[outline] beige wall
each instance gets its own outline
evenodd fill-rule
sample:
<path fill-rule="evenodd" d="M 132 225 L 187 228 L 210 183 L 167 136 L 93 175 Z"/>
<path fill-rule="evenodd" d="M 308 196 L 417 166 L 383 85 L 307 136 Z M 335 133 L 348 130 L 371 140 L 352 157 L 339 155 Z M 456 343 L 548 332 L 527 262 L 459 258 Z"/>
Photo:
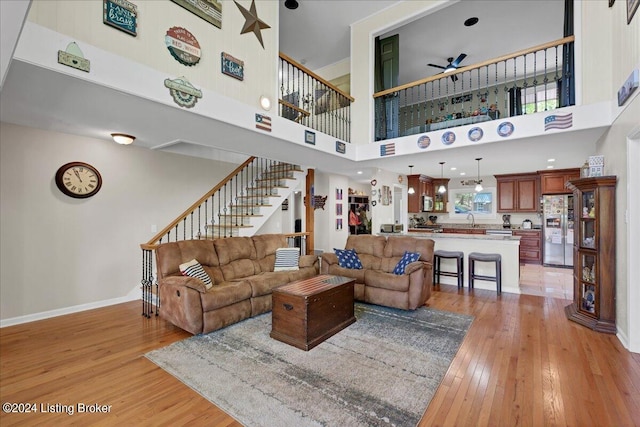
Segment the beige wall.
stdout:
<path fill-rule="evenodd" d="M 245 21 L 238 7 L 231 1 L 222 1 L 222 29 L 218 28 L 169 0 L 159 1 L 135 1 L 138 8 L 138 35 L 135 37 L 102 23 L 103 0 L 62 1 L 56 0 L 33 0 L 28 20 L 73 38 L 82 49 L 83 42 L 165 72 L 172 78 L 184 76 L 196 87 L 209 89 L 251 105 L 256 105 L 260 95 L 265 93 L 275 97 L 277 93 L 277 56 L 278 1 L 257 1 L 256 5 L 259 18 L 272 27 L 261 31 L 265 48 L 262 47 L 253 33 L 239 34 Z M 190 67 L 181 64 L 172 57 L 165 45 L 164 38 L 167 30 L 173 26 L 184 27 L 194 35 L 201 46 L 202 56 L 199 63 Z M 243 82 L 220 73 L 220 58 L 223 51 L 245 62 Z M 247 1 L 239 1 L 247 10 L 251 3 Z"/>
<path fill-rule="evenodd" d="M 626 1 L 615 2 L 612 8 L 608 8 L 607 2 L 582 1 L 582 25 L 583 83 L 584 103 L 606 100 L 611 100 L 613 113 L 615 119 L 611 127 L 597 143 L 597 154 L 605 155 L 605 174 L 618 176 L 616 196 L 616 299 L 617 326 L 623 337 L 638 334 L 639 325 L 632 325 L 629 320 L 628 303 L 629 288 L 637 285 L 637 280 L 632 283 L 627 275 L 629 260 L 627 250 L 627 239 L 630 238 L 624 212 L 628 209 L 627 190 L 628 183 L 627 156 L 627 137 L 633 129 L 640 126 L 640 98 L 637 93 L 621 109 L 617 105 L 617 91 L 627 79 L 633 69 L 640 67 L 640 13 L 636 13 L 631 25 L 627 25 Z"/>
<path fill-rule="evenodd" d="M 233 164 L 153 151 L 132 146 L 120 146 L 110 141 L 99 140 L 0 123 L 0 229 L 1 233 L 0 262 L 0 309 L 2 320 L 86 304 L 97 304 L 124 297 L 131 292 L 139 299 L 136 288 L 141 278 L 141 251 L 138 245 L 152 238 L 151 225 L 155 224 L 160 230 L 235 168 Z M 85 200 L 72 199 L 59 191 L 54 182 L 55 170 L 69 161 L 84 161 L 98 168 L 103 178 L 103 186 L 97 195 Z"/>

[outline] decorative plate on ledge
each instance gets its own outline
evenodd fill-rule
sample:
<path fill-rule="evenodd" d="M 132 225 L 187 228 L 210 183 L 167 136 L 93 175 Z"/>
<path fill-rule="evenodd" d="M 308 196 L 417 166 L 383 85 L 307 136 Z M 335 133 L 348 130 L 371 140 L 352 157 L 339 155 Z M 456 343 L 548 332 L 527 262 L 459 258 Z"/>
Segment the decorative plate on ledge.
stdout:
<path fill-rule="evenodd" d="M 479 127 L 474 127 L 470 129 L 468 133 L 468 137 L 471 141 L 476 142 L 480 140 L 483 136 L 483 130 Z"/>
<path fill-rule="evenodd" d="M 498 134 L 502 137 L 506 137 L 511 135 L 513 133 L 514 129 L 514 125 L 510 122 L 502 122 L 498 127 L 498 131 L 497 129 Z"/>
<path fill-rule="evenodd" d="M 456 138 L 456 136 L 454 132 L 448 131 L 443 134 L 441 140 L 442 138 L 442 143 L 446 145 L 450 145 L 454 143 Z"/>

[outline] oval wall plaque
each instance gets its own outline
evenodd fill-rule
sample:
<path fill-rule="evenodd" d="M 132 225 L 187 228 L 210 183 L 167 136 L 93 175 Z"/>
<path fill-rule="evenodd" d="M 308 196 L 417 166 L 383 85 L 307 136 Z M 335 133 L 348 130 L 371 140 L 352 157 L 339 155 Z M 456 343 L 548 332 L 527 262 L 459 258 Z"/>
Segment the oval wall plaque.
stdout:
<path fill-rule="evenodd" d="M 200 61 L 201 55 L 201 51 L 199 43 L 193 34 L 186 29 L 181 27 L 172 27 L 167 32 L 165 36 L 165 43 L 172 56 L 180 63 L 187 66 L 194 66 Z"/>

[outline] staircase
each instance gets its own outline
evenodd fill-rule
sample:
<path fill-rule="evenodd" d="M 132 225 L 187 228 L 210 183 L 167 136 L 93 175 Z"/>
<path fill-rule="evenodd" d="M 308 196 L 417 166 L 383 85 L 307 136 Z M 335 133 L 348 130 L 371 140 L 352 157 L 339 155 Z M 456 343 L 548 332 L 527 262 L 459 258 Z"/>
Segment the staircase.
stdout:
<path fill-rule="evenodd" d="M 268 220 L 273 213 L 279 210 L 282 204 L 298 186 L 298 182 L 305 176 L 304 171 L 297 165 L 278 163 L 263 171 L 261 176 L 240 192 L 234 195 L 225 208 L 217 214 L 217 218 L 205 225 L 205 231 L 199 238 L 209 239 L 236 236 L 252 236 Z"/>
<path fill-rule="evenodd" d="M 143 315 L 148 318 L 153 312 L 154 298 L 159 308 L 159 302 L 154 296 L 158 291 L 153 262 L 155 248 L 160 244 L 174 241 L 198 239 L 214 239 L 238 236 L 253 236 L 281 206 L 294 190 L 299 187 L 306 174 L 300 166 L 262 158 L 250 157 L 223 180 L 197 201 L 149 241 L 140 245 L 143 253 L 142 266 L 142 293 Z M 309 233 L 297 233 L 296 237 Z"/>

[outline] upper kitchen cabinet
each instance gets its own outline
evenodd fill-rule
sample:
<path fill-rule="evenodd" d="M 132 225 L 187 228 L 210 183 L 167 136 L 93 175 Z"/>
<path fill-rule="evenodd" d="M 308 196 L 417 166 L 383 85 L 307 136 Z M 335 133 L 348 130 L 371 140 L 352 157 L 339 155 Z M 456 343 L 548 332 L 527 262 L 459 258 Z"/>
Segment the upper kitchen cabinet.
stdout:
<path fill-rule="evenodd" d="M 575 180 L 580 178 L 580 168 L 572 168 L 570 169 L 562 169 L 550 171 L 539 171 L 538 173 L 540 177 L 542 194 L 571 194 L 571 190 L 565 186 L 568 181 Z"/>
<path fill-rule="evenodd" d="M 540 188 L 540 177 L 536 172 L 529 174 L 517 174 L 495 175 L 497 182 L 497 194 L 498 200 L 497 211 L 505 213 L 524 212 L 539 212 Z"/>
<path fill-rule="evenodd" d="M 432 213 L 447 213 L 447 206 L 448 196 L 447 198 L 448 191 L 448 187 L 449 179 L 442 178 L 438 179 L 433 179 L 432 185 L 433 193 L 434 207 Z M 438 191 L 441 185 L 445 187 L 445 192 L 441 193 Z"/>
<path fill-rule="evenodd" d="M 420 174 L 408 175 L 408 188 L 414 188 L 414 194 L 408 194 L 408 213 L 418 213 L 423 211 L 423 200 L 424 196 L 433 196 L 432 181 L 430 177 Z"/>

